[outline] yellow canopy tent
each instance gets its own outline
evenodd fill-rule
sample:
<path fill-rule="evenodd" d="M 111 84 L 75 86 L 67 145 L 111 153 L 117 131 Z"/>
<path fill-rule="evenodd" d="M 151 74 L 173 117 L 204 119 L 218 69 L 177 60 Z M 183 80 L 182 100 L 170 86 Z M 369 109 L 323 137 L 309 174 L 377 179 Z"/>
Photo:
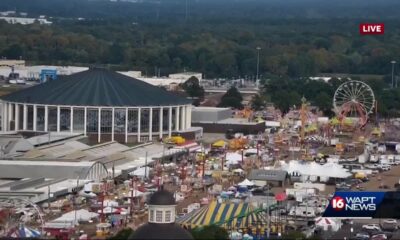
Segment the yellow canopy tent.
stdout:
<path fill-rule="evenodd" d="M 226 142 L 223 140 L 219 140 L 215 142 L 211 145 L 213 146 L 211 147 L 222 148 L 226 146 Z"/>
<path fill-rule="evenodd" d="M 362 179 L 366 178 L 366 174 L 361 172 L 357 172 L 355 175 L 355 178 L 358 179 Z"/>
<path fill-rule="evenodd" d="M 254 120 L 258 123 L 264 122 L 264 119 L 262 117 L 258 117 Z"/>
<path fill-rule="evenodd" d="M 335 117 L 331 119 L 330 122 L 331 125 L 335 125 L 335 126 L 340 124 L 340 122 L 338 118 L 336 117 Z"/>
<path fill-rule="evenodd" d="M 379 128 L 375 127 L 371 133 L 373 135 L 380 136 L 381 134 L 381 132 Z"/>
<path fill-rule="evenodd" d="M 176 222 L 181 225 L 193 228 L 198 227 L 216 224 L 228 229 L 246 229 L 250 227 L 265 227 L 267 224 L 267 220 L 263 211 L 257 211 L 248 203 L 243 202 L 239 203 L 228 202 L 218 203 L 217 201 L 213 201 L 208 205 L 194 211 L 176 220 Z"/>
<path fill-rule="evenodd" d="M 316 130 L 318 129 L 316 124 L 312 124 L 308 126 L 305 128 L 305 131 L 306 133 L 318 131 Z"/>
<path fill-rule="evenodd" d="M 346 125 L 353 125 L 353 121 L 351 119 L 347 118 L 346 117 L 343 121 L 343 124 Z"/>

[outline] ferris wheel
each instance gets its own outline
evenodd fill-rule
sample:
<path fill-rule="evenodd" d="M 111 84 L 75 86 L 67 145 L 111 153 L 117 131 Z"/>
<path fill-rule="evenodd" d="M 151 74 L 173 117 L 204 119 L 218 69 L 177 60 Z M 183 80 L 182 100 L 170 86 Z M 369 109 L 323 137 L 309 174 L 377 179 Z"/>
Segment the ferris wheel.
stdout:
<path fill-rule="evenodd" d="M 371 114 L 375 106 L 375 97 L 373 91 L 370 86 L 363 82 L 354 80 L 352 80 L 344 83 L 339 86 L 334 95 L 333 102 L 334 109 L 339 118 L 342 119 L 346 117 L 355 118 L 359 118 L 359 123 L 362 127 L 367 123 L 368 115 Z"/>
<path fill-rule="evenodd" d="M 39 238 L 43 233 L 44 222 L 42 209 L 34 203 L 28 200 L 21 198 L 15 197 L 10 198 L 0 198 L 0 228 L 4 231 L 0 234 L 0 238 L 5 236 L 7 239 L 18 238 L 16 239 L 29 238 Z"/>

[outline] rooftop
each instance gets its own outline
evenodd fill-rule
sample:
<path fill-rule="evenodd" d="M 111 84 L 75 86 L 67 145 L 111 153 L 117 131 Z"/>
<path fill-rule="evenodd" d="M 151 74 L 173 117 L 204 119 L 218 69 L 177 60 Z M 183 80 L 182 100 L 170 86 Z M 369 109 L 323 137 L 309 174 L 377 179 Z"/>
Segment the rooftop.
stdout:
<path fill-rule="evenodd" d="M 189 104 L 190 101 L 158 87 L 151 85 L 139 80 L 109 70 L 96 68 L 66 76 L 62 76 L 57 80 L 49 81 L 45 83 L 21 90 L 2 97 L 3 100 L 12 102 L 57 105 L 80 106 L 152 106 L 164 106 L 185 104 Z"/>
<path fill-rule="evenodd" d="M 284 181 L 286 178 L 288 174 L 288 172 L 287 171 L 279 170 L 267 170 L 257 169 L 253 169 L 250 173 L 248 179 L 252 180 L 271 181 Z"/>

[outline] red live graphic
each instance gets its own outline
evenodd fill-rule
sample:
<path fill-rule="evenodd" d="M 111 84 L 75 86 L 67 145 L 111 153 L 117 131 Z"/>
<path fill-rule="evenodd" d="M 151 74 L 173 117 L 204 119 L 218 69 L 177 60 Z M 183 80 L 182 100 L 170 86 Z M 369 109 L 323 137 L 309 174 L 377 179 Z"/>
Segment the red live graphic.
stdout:
<path fill-rule="evenodd" d="M 361 35 L 379 35 L 384 34 L 384 24 L 382 23 L 363 23 L 359 25 L 359 30 Z"/>

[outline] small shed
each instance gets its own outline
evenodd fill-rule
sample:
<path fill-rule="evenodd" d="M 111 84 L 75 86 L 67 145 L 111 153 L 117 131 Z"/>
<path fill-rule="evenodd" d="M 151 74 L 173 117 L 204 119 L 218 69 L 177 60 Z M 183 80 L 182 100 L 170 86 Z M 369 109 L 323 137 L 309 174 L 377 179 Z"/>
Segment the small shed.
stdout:
<path fill-rule="evenodd" d="M 259 186 L 263 186 L 269 184 L 269 185 L 283 187 L 290 182 L 290 178 L 288 172 L 283 170 L 271 170 L 253 169 L 250 173 L 248 179 L 252 181 L 257 185 Z"/>

